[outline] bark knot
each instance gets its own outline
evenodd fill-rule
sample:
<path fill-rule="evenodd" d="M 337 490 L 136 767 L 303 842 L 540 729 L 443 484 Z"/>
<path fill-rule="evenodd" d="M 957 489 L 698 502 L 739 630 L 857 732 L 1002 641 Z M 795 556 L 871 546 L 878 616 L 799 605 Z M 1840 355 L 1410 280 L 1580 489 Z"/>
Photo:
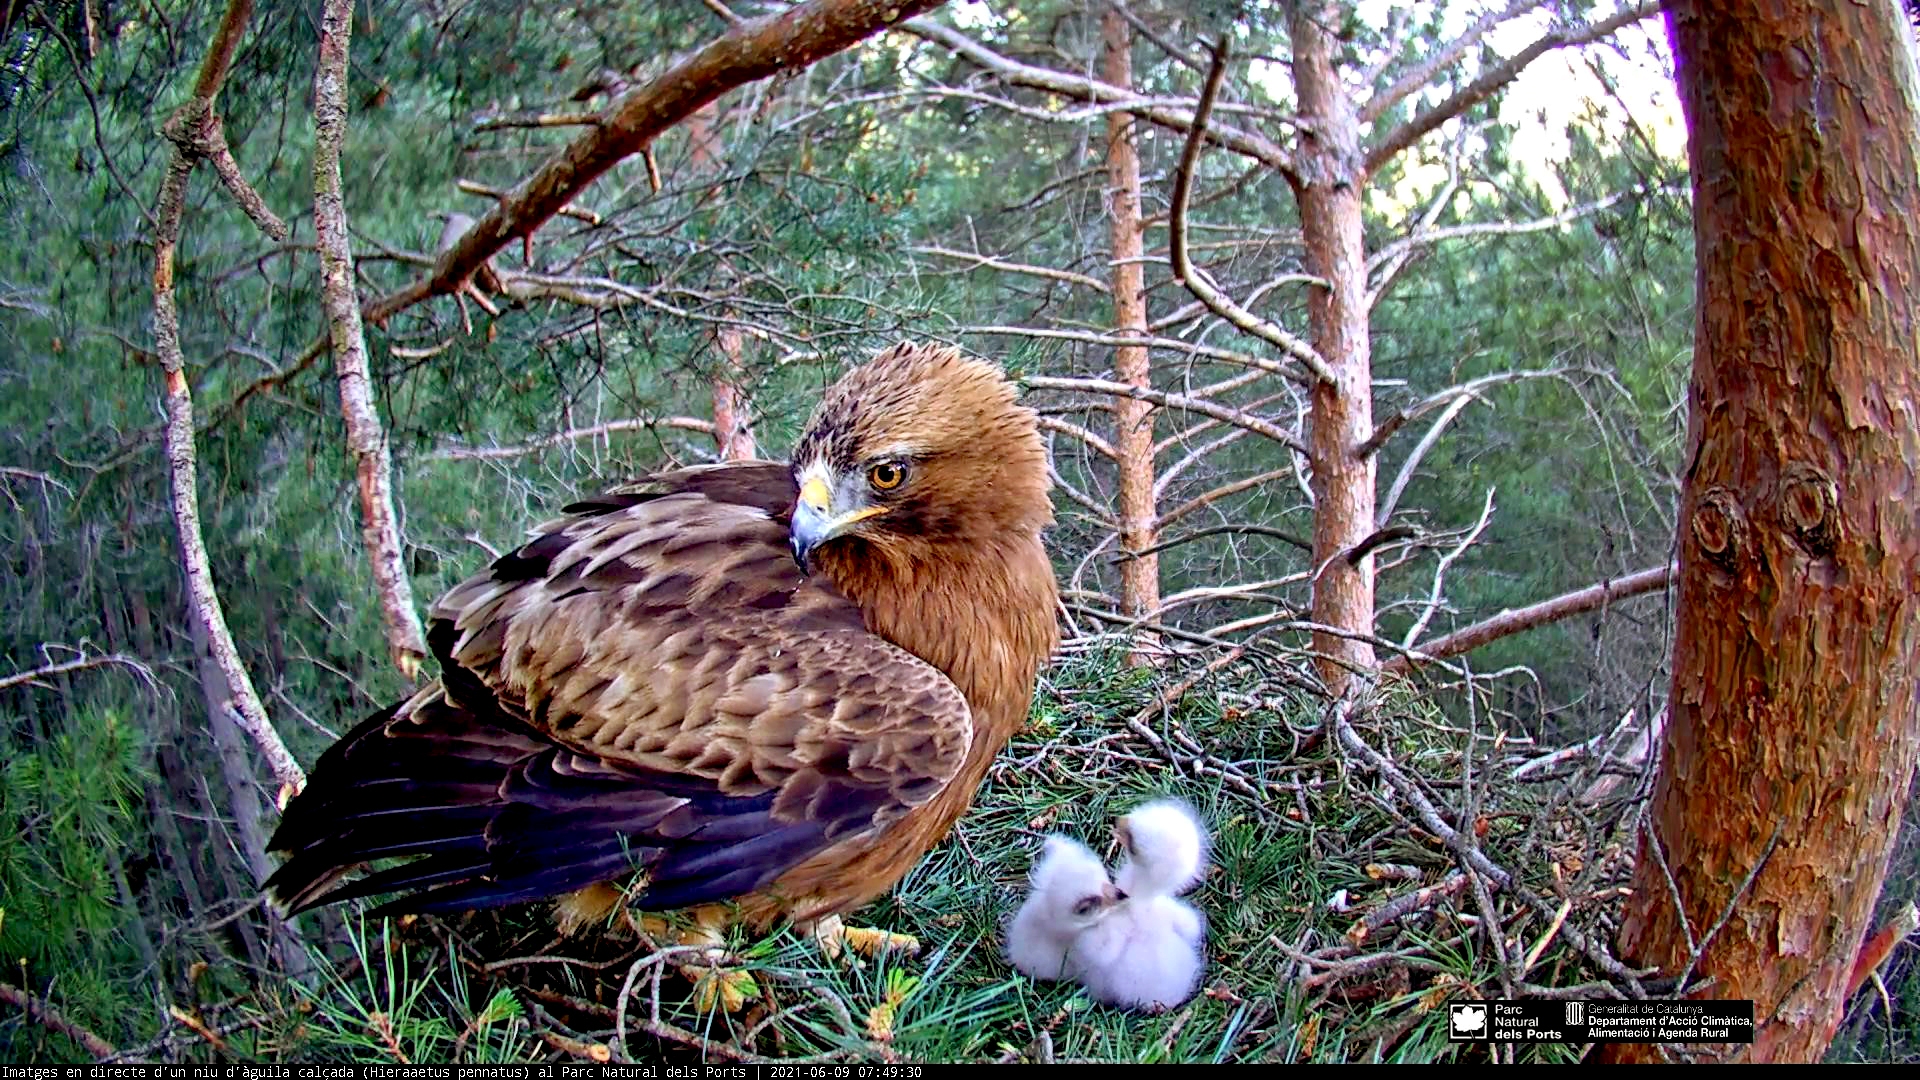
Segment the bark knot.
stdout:
<path fill-rule="evenodd" d="M 1732 571 L 1746 549 L 1748 527 L 1745 514 L 1733 492 L 1723 487 L 1715 486 L 1702 495 L 1690 522 L 1691 532 L 1700 551 L 1708 560 L 1728 571 Z"/>
<path fill-rule="evenodd" d="M 1780 515 L 1790 534 L 1811 554 L 1821 557 L 1831 554 L 1835 544 L 1839 510 L 1837 484 L 1823 471 L 1808 464 L 1796 462 L 1788 466 L 1783 475 L 1778 498 Z"/>

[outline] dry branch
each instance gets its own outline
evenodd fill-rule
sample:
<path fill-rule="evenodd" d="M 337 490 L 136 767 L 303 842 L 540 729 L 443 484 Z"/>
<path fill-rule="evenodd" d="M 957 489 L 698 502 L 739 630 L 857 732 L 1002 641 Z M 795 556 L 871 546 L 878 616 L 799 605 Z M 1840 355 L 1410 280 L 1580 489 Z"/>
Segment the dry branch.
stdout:
<path fill-rule="evenodd" d="M 1577 28 L 1561 28 L 1553 30 L 1435 106 L 1415 116 L 1379 139 L 1367 153 L 1364 170 L 1370 174 L 1446 122 L 1485 100 L 1509 84 L 1532 62 L 1548 52 L 1565 47 L 1586 44 L 1609 36 L 1626 26 L 1655 13 L 1660 7 L 1659 0 L 1645 0 L 1600 22 Z"/>
<path fill-rule="evenodd" d="M 1195 512 L 1203 509 L 1221 499 L 1277 481 L 1289 478 L 1294 471 L 1289 467 L 1249 475 L 1215 487 L 1192 498 L 1161 515 L 1156 524 L 1156 529 L 1164 528 Z"/>
<path fill-rule="evenodd" d="M 290 236 L 289 228 L 266 204 L 264 200 L 243 177 L 219 127 L 220 121 L 216 113 L 208 118 L 213 127 L 208 140 L 207 158 L 226 188 L 248 218 L 270 238 L 277 242 L 285 242 Z"/>
<path fill-rule="evenodd" d="M 509 193 L 477 182 L 465 179 L 457 179 L 456 188 L 463 193 L 504 201 L 509 197 Z M 596 226 L 602 224 L 603 219 L 598 213 L 575 206 L 570 203 L 560 207 L 555 213 L 559 216 L 565 216 Z"/>
<path fill-rule="evenodd" d="M 1197 71 L 1204 70 L 1200 62 L 1183 50 L 1176 44 L 1157 32 L 1145 21 L 1136 16 L 1120 0 L 1108 0 L 1108 6 L 1132 27 L 1137 32 L 1181 64 Z"/>
<path fill-rule="evenodd" d="M 7 476 L 36 481 L 46 487 L 58 488 L 71 498 L 74 492 L 66 483 L 44 472 L 9 466 L 0 466 L 0 476 Z"/>
<path fill-rule="evenodd" d="M 1111 289 L 1107 284 L 1087 275 L 1053 268 L 1012 262 L 997 256 L 927 245 L 910 248 L 913 252 L 972 262 L 974 266 L 969 268 L 987 267 L 1007 272 L 1026 274 L 1073 284 L 1104 293 L 1110 293 Z"/>
<path fill-rule="evenodd" d="M 1172 394 L 1105 379 L 1023 376 L 1020 381 L 1031 388 L 1071 391 L 1129 397 L 1163 407 L 1200 414 L 1266 437 L 1297 451 L 1305 452 L 1304 444 L 1295 436 L 1269 421 L 1237 409 L 1185 395 Z"/>
<path fill-rule="evenodd" d="M 1094 451 L 1111 460 L 1118 460 L 1114 446 L 1096 433 L 1082 426 L 1048 415 L 1037 416 L 1037 423 L 1042 430 L 1062 434 L 1079 441 Z"/>
<path fill-rule="evenodd" d="M 113 1046 L 86 1028 L 70 1020 L 57 1010 L 22 990 L 9 984 L 0 983 L 0 1000 L 19 1008 L 31 1020 L 52 1031 L 71 1039 L 96 1059 L 111 1057 L 118 1052 Z"/>
<path fill-rule="evenodd" d="M 1413 404 L 1397 410 L 1379 425 L 1360 450 L 1361 455 L 1374 455 L 1405 423 L 1415 420 L 1436 408 L 1461 399 L 1474 397 L 1481 390 L 1506 383 L 1530 379 L 1563 377 L 1569 373 L 1566 368 L 1554 368 L 1498 372 L 1476 378 L 1436 392 Z"/>
<path fill-rule="evenodd" d="M 1192 110 L 1149 99 L 1093 78 L 1063 73 L 1013 60 L 988 48 L 959 31 L 915 18 L 899 25 L 900 30 L 942 46 L 976 64 L 1009 83 L 1092 103 L 1124 104 L 1128 110 L 1160 127 L 1183 133 L 1194 127 Z M 1285 149 L 1255 131 L 1214 125 L 1205 133 L 1209 141 L 1259 162 L 1290 178 L 1295 176 L 1295 165 Z"/>
<path fill-rule="evenodd" d="M 1447 571 L 1471 546 L 1489 525 L 1494 508 L 1494 489 L 1489 488 L 1484 503 L 1482 512 L 1474 525 L 1451 550 L 1441 556 L 1435 568 L 1428 598 L 1421 611 L 1402 639 L 1401 646 L 1403 656 L 1414 648 L 1414 643 L 1422 635 L 1441 605 L 1444 582 Z"/>
<path fill-rule="evenodd" d="M 1460 188 L 1460 161 L 1465 133 L 1465 128 L 1455 138 L 1447 156 L 1447 179 L 1433 194 L 1410 234 L 1420 234 L 1434 228 L 1441 215 L 1451 206 Z M 1370 313 L 1392 286 L 1399 274 L 1411 261 L 1420 248 L 1416 245 L 1405 245 L 1385 256 L 1368 257 L 1367 272 L 1370 279 L 1365 306 Z"/>
<path fill-rule="evenodd" d="M 588 427 L 571 429 L 517 445 L 501 447 L 444 447 L 433 451 L 427 456 L 433 460 L 495 460 L 524 456 L 557 446 L 582 440 L 600 438 L 613 433 L 633 431 L 654 431 L 664 428 L 713 435 L 715 425 L 711 422 L 689 417 L 669 417 L 656 419 L 632 419 L 612 421 Z"/>
<path fill-rule="evenodd" d="M 1371 123 L 1408 96 L 1427 87 L 1439 73 L 1457 61 L 1494 27 L 1542 6 L 1547 0 L 1513 0 L 1507 8 L 1498 12 L 1488 12 L 1458 36 L 1427 55 L 1419 65 L 1404 74 L 1385 90 L 1376 95 L 1360 109 L 1359 118 L 1364 123 Z"/>
<path fill-rule="evenodd" d="M 1507 636 L 1602 607 L 1615 601 L 1659 590 L 1668 585 L 1675 569 L 1670 565 L 1642 570 L 1617 579 L 1605 581 L 1518 609 L 1505 611 L 1491 618 L 1433 640 L 1418 647 L 1415 653 L 1396 656 L 1381 666 L 1384 673 L 1405 674 L 1418 665 L 1460 654 Z"/>
<path fill-rule="evenodd" d="M 1309 383 L 1295 367 L 1233 350 L 1161 336 L 1125 336 L 1094 331 L 1003 325 L 971 325 L 958 328 L 958 333 L 1073 341 L 1116 348 L 1130 344 L 1143 344 L 1151 349 L 1168 351 L 1241 365 L 1260 371 L 1281 376 L 1297 383 Z"/>
<path fill-rule="evenodd" d="M 394 497 L 391 459 L 387 438 L 374 401 L 364 333 L 357 296 L 340 164 L 347 123 L 346 87 L 353 0 L 327 0 L 323 10 L 314 98 L 315 151 L 313 168 L 315 227 L 322 268 L 323 293 L 349 446 L 355 458 L 363 537 L 380 605 L 390 658 L 409 680 L 415 676 L 428 651 L 407 571 Z"/>
<path fill-rule="evenodd" d="M 1153 552 L 1161 552 L 1184 544 L 1215 535 L 1236 534 L 1259 535 L 1279 540 L 1303 551 L 1311 551 L 1311 540 L 1284 531 L 1264 526 L 1245 524 L 1229 524 L 1203 529 L 1179 538 L 1159 543 Z M 1112 558 L 1115 562 L 1149 553 L 1121 551 Z"/>
<path fill-rule="evenodd" d="M 379 324 L 395 313 L 430 298 L 451 294 L 492 256 L 517 237 L 530 241 L 535 231 L 599 177 L 625 158 L 646 149 L 658 136 L 731 89 L 781 71 L 797 70 L 849 47 L 893 25 L 937 7 L 941 0 L 812 0 L 787 11 L 733 24 L 723 35 L 645 85 L 625 94 L 603 114 L 598 124 L 561 150 L 468 231 L 454 248 L 442 256 L 430 274 L 368 304 L 366 319 Z"/>
<path fill-rule="evenodd" d="M 1405 237 L 1385 245 L 1368 257 L 1368 271 L 1377 271 L 1382 265 L 1415 249 L 1453 239 L 1478 236 L 1514 236 L 1546 231 L 1570 224 L 1630 199 L 1660 188 L 1630 189 L 1570 207 L 1558 213 L 1522 222 L 1471 222 L 1448 226 L 1435 227 L 1424 225 Z M 1376 285 L 1374 292 L 1379 293 L 1381 286 Z"/>
<path fill-rule="evenodd" d="M 476 123 L 474 129 L 476 133 L 507 129 L 535 127 L 582 126 L 598 125 L 601 115 L 593 112 L 573 113 L 548 113 L 516 114 L 487 118 Z"/>
<path fill-rule="evenodd" d="M 174 149 L 157 198 L 153 281 L 155 350 L 164 368 L 166 421 L 162 430 L 167 458 L 172 510 L 179 536 L 190 609 L 206 635 L 211 655 L 226 680 L 237 722 L 260 749 L 283 787 L 298 791 L 306 777 L 272 725 L 242 663 L 219 601 L 199 521 L 192 398 L 186 375 L 174 289 L 174 263 L 184 215 L 188 183 L 196 163 L 206 157 L 213 98 L 219 92 L 252 10 L 251 0 L 231 0 L 198 74 L 192 98 L 175 111 L 163 128 Z"/>
<path fill-rule="evenodd" d="M 1205 273 L 1191 264 L 1187 239 L 1187 218 L 1193 179 L 1209 117 L 1221 86 L 1228 56 L 1228 38 L 1223 34 L 1213 48 L 1213 57 L 1182 154 L 1173 189 L 1170 216 L 1170 248 L 1175 279 L 1185 285 L 1202 304 L 1235 327 L 1270 344 L 1302 363 L 1322 382 L 1332 383 L 1333 376 L 1324 359 L 1309 343 L 1244 308 L 1214 286 Z"/>
<path fill-rule="evenodd" d="M 129 668 L 145 683 L 150 687 L 154 685 L 154 678 L 150 669 L 137 659 L 119 654 L 88 656 L 83 654 L 75 659 L 47 664 L 28 670 L 0 677 L 0 690 L 31 684 L 48 677 L 109 665 L 117 665 Z"/>

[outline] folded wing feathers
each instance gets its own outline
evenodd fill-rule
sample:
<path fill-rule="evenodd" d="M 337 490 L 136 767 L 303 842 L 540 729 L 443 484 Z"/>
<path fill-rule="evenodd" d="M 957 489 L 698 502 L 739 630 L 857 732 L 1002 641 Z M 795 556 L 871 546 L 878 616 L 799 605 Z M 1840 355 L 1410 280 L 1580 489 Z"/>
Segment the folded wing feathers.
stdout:
<path fill-rule="evenodd" d="M 778 466 L 740 465 L 691 470 L 572 505 L 566 518 L 447 594 L 432 610 L 429 643 L 443 664 L 442 684 L 368 720 L 321 758 L 309 789 L 289 807 L 271 846 L 291 856 L 266 886 L 290 912 L 350 897 L 412 891 L 378 910 L 435 912 L 534 900 L 647 870 L 644 904 L 665 909 L 764 890 L 781 873 L 836 842 L 883 827 L 935 796 L 962 767 L 973 731 L 966 702 L 949 680 L 922 661 L 866 632 L 858 610 L 832 590 L 802 580 L 786 551 L 785 511 L 793 481 Z M 387 855 L 415 860 L 339 885 L 343 872 Z"/>

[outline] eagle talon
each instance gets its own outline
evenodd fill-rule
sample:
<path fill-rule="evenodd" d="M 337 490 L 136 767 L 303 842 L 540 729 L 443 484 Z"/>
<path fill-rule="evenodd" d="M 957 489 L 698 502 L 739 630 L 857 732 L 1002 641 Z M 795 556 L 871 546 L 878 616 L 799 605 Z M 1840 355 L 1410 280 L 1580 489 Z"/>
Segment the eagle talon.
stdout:
<path fill-rule="evenodd" d="M 748 1001 L 759 996 L 760 990 L 752 972 L 722 967 L 717 964 L 703 968 L 692 965 L 683 965 L 680 971 L 695 982 L 693 997 L 695 1008 L 702 1013 L 709 1013 L 717 1006 L 726 1013 L 733 1014 L 742 1011 Z"/>
<path fill-rule="evenodd" d="M 728 908 L 721 905 L 704 905 L 690 912 L 692 923 L 673 932 L 673 939 L 678 945 L 698 947 L 701 951 L 676 967 L 694 984 L 693 1003 L 700 1013 L 709 1013 L 717 1007 L 728 1014 L 741 1013 L 748 1001 L 760 997 L 760 988 L 751 972 L 726 966 L 730 955 L 727 945 L 727 930 L 730 923 Z M 639 922 L 643 930 L 653 927 L 664 930 L 666 921 L 644 914 Z"/>
<path fill-rule="evenodd" d="M 868 927 L 847 926 L 836 916 L 828 916 L 813 923 L 807 931 L 829 959 L 839 959 L 847 948 L 857 955 L 870 958 L 885 954 L 919 955 L 922 945 L 916 937 Z"/>

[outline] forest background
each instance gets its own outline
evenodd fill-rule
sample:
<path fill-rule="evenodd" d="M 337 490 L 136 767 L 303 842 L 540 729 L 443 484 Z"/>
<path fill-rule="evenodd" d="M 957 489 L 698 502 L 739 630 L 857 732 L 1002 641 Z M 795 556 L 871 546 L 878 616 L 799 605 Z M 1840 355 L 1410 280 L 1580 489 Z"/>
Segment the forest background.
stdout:
<path fill-rule="evenodd" d="M 163 428 L 167 365 L 153 323 L 156 199 L 175 147 L 160 129 L 191 89 L 222 3 L 9 2 L 0 44 L 0 410 L 0 965 L 12 1008 L 0 1017 L 0 1057 L 29 1061 L 127 1052 L 180 1060 L 502 1060 L 644 1051 L 608 1034 L 631 1023 L 690 1054 L 1230 1060 L 1451 1057 L 1437 1003 L 1511 986 L 1512 972 L 1573 986 L 1602 963 L 1539 914 L 1484 897 L 1316 731 L 1314 529 L 1308 469 L 1310 242 L 1294 187 L 1261 149 L 1298 136 L 1287 4 L 955 4 L 844 52 L 732 91 L 612 169 L 526 244 L 512 243 L 452 296 L 367 321 L 364 386 L 331 351 L 315 212 L 320 4 L 265 4 L 254 14 L 218 100 L 226 145 L 285 233 L 266 236 L 208 169 L 188 185 L 174 279 L 184 380 L 196 403 L 198 522 L 239 658 L 278 732 L 301 763 L 412 683 L 391 567 L 417 609 L 582 491 L 666 465 L 785 452 L 818 391 L 849 363 L 899 338 L 948 341 L 1007 365 L 1045 416 L 1059 484 L 1054 550 L 1069 638 L 1024 735 L 958 835 L 881 906 L 936 947 L 931 959 L 861 970 L 823 963 L 786 938 L 739 947 L 766 974 L 759 1018 L 740 1023 L 670 981 L 631 1017 L 611 958 L 539 982 L 497 950 L 519 927 L 400 928 L 335 916 L 287 928 L 255 903 L 279 785 L 245 733 L 212 643 L 188 616 Z M 1630 578 L 1572 615 L 1463 653 L 1381 711 L 1371 737 L 1540 879 L 1578 876 L 1597 941 L 1646 795 L 1634 735 L 1662 708 L 1672 638 L 1666 576 L 1680 487 L 1695 282 L 1684 137 L 1662 25 L 1645 8 L 1516 2 L 1333 6 L 1331 65 L 1376 150 L 1359 201 L 1378 501 L 1370 545 L 1377 641 L 1412 651 L 1508 610 Z M 546 5 L 426 0 L 354 5 L 340 186 L 361 301 L 401 289 L 609 103 L 727 30 L 735 13 L 699 0 Z M 1203 892 L 1222 962 L 1199 1004 L 1174 1018 L 1114 1017 L 1012 978 L 992 946 L 1039 830 L 1098 832 L 1117 806 L 1165 790 L 1199 801 L 1219 824 L 1223 870 Z M 1197 148 L 1177 122 L 1131 125 L 1133 227 L 1118 229 L 1111 87 L 1124 74 L 1133 113 L 1192 118 L 1223 34 L 1229 48 L 1211 110 L 1245 145 Z M 1918 989 L 1893 968 L 1885 997 L 1858 1000 L 1835 1056 L 1901 1058 Z M 389 457 L 392 548 L 383 569 L 365 484 Z M 1915 857 L 1903 840 L 1885 905 L 1911 898 Z M 1524 968 L 1479 929 L 1490 919 L 1535 953 Z M 1431 886 L 1436 895 L 1372 923 L 1393 902 Z"/>

